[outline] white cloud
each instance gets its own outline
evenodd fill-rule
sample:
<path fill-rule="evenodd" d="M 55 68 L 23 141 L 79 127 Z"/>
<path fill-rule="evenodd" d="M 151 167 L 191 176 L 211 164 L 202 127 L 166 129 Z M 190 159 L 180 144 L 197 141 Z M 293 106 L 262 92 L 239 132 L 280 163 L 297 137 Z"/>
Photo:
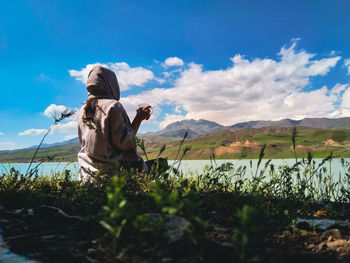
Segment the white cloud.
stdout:
<path fill-rule="evenodd" d="M 350 111 L 350 88 L 347 88 L 344 93 L 342 98 L 342 102 L 341 107 L 347 109 L 347 107 Z"/>
<path fill-rule="evenodd" d="M 339 96 L 348 86 L 347 84 L 337 84 L 331 89 L 331 93 L 335 95 L 335 96 Z"/>
<path fill-rule="evenodd" d="M 338 84 L 332 90 L 325 87 L 311 87 L 311 77 L 326 75 L 337 63 L 342 58 L 338 56 L 326 58 L 318 60 L 314 58 L 316 54 L 310 54 L 303 50 L 299 51 L 295 49 L 296 41 L 289 48 L 283 47 L 278 54 L 278 59 L 260 58 L 249 60 L 238 54 L 231 58 L 233 65 L 225 69 L 204 71 L 202 65 L 190 63 L 188 68 L 181 72 L 179 77 L 175 80 L 173 88 L 157 88 L 124 98 L 121 101 L 127 110 L 135 110 L 137 103 L 146 102 L 154 106 L 168 104 L 181 106 L 186 115 L 166 115 L 165 120 L 159 124 L 161 128 L 172 121 L 183 119 L 205 119 L 217 122 L 224 125 L 231 125 L 238 122 L 254 120 L 276 120 L 284 118 L 323 117 L 336 110 L 341 99 L 345 86 Z"/>
<path fill-rule="evenodd" d="M 52 104 L 46 108 L 43 114 L 48 117 L 55 117 L 60 116 L 60 114 L 67 110 L 74 110 L 75 112 L 73 115 L 66 119 L 71 120 L 77 120 L 78 113 L 79 109 L 78 108 L 72 109 L 69 108 L 63 105 L 60 105 Z"/>
<path fill-rule="evenodd" d="M 187 119 L 186 116 L 173 114 L 167 114 L 166 113 L 165 118 L 161 123 L 160 121 L 159 127 L 163 129 L 164 128 L 170 124 L 175 122 L 178 121 L 184 120 Z"/>
<path fill-rule="evenodd" d="M 0 136 L 3 135 L 5 134 L 2 132 L 0 132 Z"/>
<path fill-rule="evenodd" d="M 161 113 L 161 109 L 157 106 L 155 106 L 151 108 L 151 116 L 149 120 L 148 124 L 159 124 L 158 120 L 158 116 L 159 117 Z"/>
<path fill-rule="evenodd" d="M 57 125 L 53 126 L 53 132 L 65 133 L 70 134 L 77 134 L 78 124 L 77 126 L 77 121 L 70 121 L 66 123 L 58 123 Z"/>
<path fill-rule="evenodd" d="M 75 77 L 75 79 L 84 83 L 85 84 L 86 84 L 88 77 L 88 75 L 92 69 L 95 65 L 100 65 L 105 67 L 109 67 L 105 64 L 97 63 L 93 64 L 90 64 L 86 65 L 86 67 L 81 70 L 68 70 L 69 73 L 71 77 Z"/>
<path fill-rule="evenodd" d="M 45 134 L 48 130 L 46 129 L 28 129 L 26 130 L 17 134 L 20 136 L 25 136 L 29 135 L 32 136 L 36 136 Z"/>
<path fill-rule="evenodd" d="M 344 59 L 344 66 L 347 67 L 348 71 L 348 75 L 350 75 L 350 59 Z"/>
<path fill-rule="evenodd" d="M 181 107 L 181 105 L 176 105 L 175 110 L 174 108 L 174 112 L 180 114 L 182 112 Z"/>
<path fill-rule="evenodd" d="M 64 140 L 70 140 L 76 138 L 77 138 L 77 134 L 71 134 L 73 135 L 68 135 L 64 137 Z"/>
<path fill-rule="evenodd" d="M 164 67 L 178 66 L 182 66 L 184 65 L 184 61 L 181 59 L 177 57 L 170 57 L 166 59 L 163 64 Z"/>
<path fill-rule="evenodd" d="M 46 108 L 44 112 L 44 115 L 48 117 L 52 117 L 56 115 L 56 114 L 60 114 L 66 110 L 67 110 L 67 107 L 63 105 L 60 105 L 52 104 Z"/>
<path fill-rule="evenodd" d="M 6 141 L 4 142 L 0 142 L 0 150 L 10 150 L 14 149 L 16 144 L 14 143 L 16 142 L 10 141 Z"/>
<path fill-rule="evenodd" d="M 122 91 L 130 89 L 130 85 L 133 85 L 141 87 L 145 85 L 148 81 L 152 80 L 156 80 L 156 81 L 161 84 L 165 81 L 155 77 L 152 71 L 148 69 L 141 67 L 131 67 L 125 62 L 120 63 L 114 63 L 100 64 L 102 63 L 89 64 L 81 70 L 69 70 L 70 76 L 74 77 L 78 80 L 86 84 L 87 79 L 88 75 L 92 68 L 96 65 L 100 65 L 109 68 L 114 71 L 117 77 L 120 88 Z"/>

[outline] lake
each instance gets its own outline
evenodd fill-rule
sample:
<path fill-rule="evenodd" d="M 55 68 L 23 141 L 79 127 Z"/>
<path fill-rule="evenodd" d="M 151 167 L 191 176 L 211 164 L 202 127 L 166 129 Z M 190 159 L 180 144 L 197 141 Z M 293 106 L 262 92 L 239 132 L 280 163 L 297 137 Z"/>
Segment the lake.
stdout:
<path fill-rule="evenodd" d="M 76 162 L 69 163 L 65 162 L 56 163 L 58 162 L 49 162 L 47 163 L 43 163 L 38 166 L 38 171 L 40 175 L 45 175 L 47 174 L 52 175 L 56 173 L 59 173 L 65 170 L 70 170 L 71 174 L 78 175 L 79 171 L 79 164 Z M 183 160 L 181 164 L 180 168 L 184 173 L 191 171 L 195 173 L 203 171 L 204 167 L 211 164 L 211 160 Z M 216 165 L 220 165 L 226 162 L 231 162 L 236 167 L 243 166 L 247 166 L 247 171 L 246 175 L 249 177 L 250 174 L 256 170 L 256 166 L 258 161 L 257 159 L 251 160 L 234 160 L 228 159 L 226 160 L 216 160 Z M 26 173 L 29 163 L 4 163 L 0 165 L 0 173 L 7 173 L 11 167 L 13 167 L 18 170 L 22 173 Z M 339 173 L 344 174 L 344 170 L 341 165 L 340 158 L 334 158 L 332 161 L 332 173 L 336 180 L 339 175 Z M 273 163 L 277 169 L 278 166 L 287 165 L 292 166 L 296 161 L 293 159 L 272 159 L 271 163 Z M 267 159 L 263 159 L 261 164 L 261 168 L 269 160 Z M 318 165 L 323 159 L 314 159 Z M 172 165 L 174 161 L 169 161 L 169 165 Z M 250 167 L 250 161 L 252 162 L 252 172 Z M 350 158 L 345 158 L 346 161 L 350 162 Z M 31 164 L 33 169 L 37 164 Z M 177 164 L 173 166 L 176 168 L 179 166 Z M 329 165 L 327 163 L 326 167 L 329 169 Z"/>

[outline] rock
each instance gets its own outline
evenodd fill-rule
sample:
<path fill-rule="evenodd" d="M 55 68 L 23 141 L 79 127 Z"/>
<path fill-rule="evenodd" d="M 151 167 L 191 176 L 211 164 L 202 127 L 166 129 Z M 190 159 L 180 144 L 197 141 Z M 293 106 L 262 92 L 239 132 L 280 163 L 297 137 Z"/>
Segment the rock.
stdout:
<path fill-rule="evenodd" d="M 336 226 L 342 229 L 350 230 L 350 223 L 349 221 L 341 220 L 337 220 L 335 223 Z"/>
<path fill-rule="evenodd" d="M 166 219 L 164 237 L 167 241 L 168 245 L 169 244 L 175 243 L 184 237 L 185 233 L 189 228 L 190 227 L 190 223 L 185 219 L 181 217 L 172 215 L 165 215 Z M 160 220 L 162 219 L 161 214 L 157 213 L 151 213 L 146 215 L 148 219 L 148 223 L 152 226 L 155 227 L 160 224 Z"/>
<path fill-rule="evenodd" d="M 323 231 L 335 225 L 336 221 L 331 219 L 309 219 L 297 218 L 296 221 L 297 227 L 301 225 L 301 226 L 306 227 L 305 223 L 308 224 L 309 228 L 314 228 L 312 227 L 316 226 L 316 228 Z M 307 230 L 306 228 L 305 230 Z"/>
<path fill-rule="evenodd" d="M 315 225 L 318 230 L 319 230 L 323 231 L 327 229 L 332 229 L 336 228 L 336 229 L 340 228 L 341 229 L 350 230 L 350 222 L 348 221 L 343 220 L 323 219 L 311 219 L 297 218 L 296 220 L 296 224 L 298 228 L 302 229 L 307 230 L 314 228 Z"/>

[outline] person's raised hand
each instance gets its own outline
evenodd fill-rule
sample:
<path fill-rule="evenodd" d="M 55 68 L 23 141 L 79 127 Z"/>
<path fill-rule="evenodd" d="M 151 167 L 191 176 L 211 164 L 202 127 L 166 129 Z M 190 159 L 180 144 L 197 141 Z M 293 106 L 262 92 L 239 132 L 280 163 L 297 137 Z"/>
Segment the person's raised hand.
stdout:
<path fill-rule="evenodd" d="M 149 104 L 148 106 L 137 109 L 136 117 L 140 120 L 142 121 L 144 120 L 148 120 L 150 118 L 151 114 L 151 107 Z"/>

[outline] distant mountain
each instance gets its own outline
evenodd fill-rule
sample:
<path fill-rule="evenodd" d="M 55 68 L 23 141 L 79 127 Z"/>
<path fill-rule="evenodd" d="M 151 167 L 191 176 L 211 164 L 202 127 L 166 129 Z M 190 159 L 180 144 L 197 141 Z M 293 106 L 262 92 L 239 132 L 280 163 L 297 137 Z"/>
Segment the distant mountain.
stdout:
<path fill-rule="evenodd" d="M 261 128 L 271 126 L 280 127 L 284 127 L 303 126 L 313 128 L 329 130 L 332 129 L 350 129 L 350 117 L 343 118 L 334 119 L 326 118 L 307 118 L 300 120 L 284 119 L 277 121 L 254 121 L 239 123 L 233 125 L 228 128 L 234 130 L 238 130 L 246 128 Z"/>
<path fill-rule="evenodd" d="M 61 161 L 69 161 L 76 160 L 77 153 L 81 149 L 77 138 L 57 143 L 50 144 L 46 144 L 39 149 L 36 160 Z M 0 163 L 9 161 L 10 162 L 29 162 L 34 154 L 35 150 L 36 150 L 37 146 L 32 146 L 27 148 L 14 150 L 4 151 L 0 152 Z"/>
<path fill-rule="evenodd" d="M 177 143 L 184 135 L 187 130 L 188 134 L 187 139 L 193 142 L 191 154 L 189 158 L 207 158 L 212 151 L 208 148 L 226 146 L 237 141 L 248 140 L 257 140 L 250 138 L 255 136 L 256 129 L 260 129 L 258 133 L 264 133 L 267 137 L 263 136 L 255 143 L 277 145 L 275 142 L 280 140 L 280 134 L 276 138 L 268 137 L 273 134 L 283 133 L 286 139 L 286 143 L 282 151 L 286 151 L 289 139 L 291 127 L 300 126 L 299 130 L 304 131 L 311 139 L 315 136 L 308 133 L 313 129 L 322 129 L 313 134 L 323 134 L 323 137 L 310 144 L 315 144 L 314 148 L 310 148 L 311 151 L 320 150 L 324 151 L 339 147 L 337 143 L 341 145 L 342 150 L 337 153 L 340 155 L 345 155 L 343 153 L 350 150 L 350 138 L 347 137 L 350 133 L 350 117 L 345 118 L 334 119 L 324 118 L 309 118 L 298 120 L 285 119 L 277 121 L 253 121 L 240 123 L 230 126 L 223 126 L 214 122 L 203 120 L 185 120 L 176 122 L 169 125 L 159 132 L 144 134 L 140 137 L 144 139 L 150 154 L 155 153 L 160 149 L 161 145 L 166 144 L 168 148 L 175 147 Z M 76 156 L 80 149 L 79 140 L 75 138 L 70 140 L 62 142 L 50 144 L 44 144 L 39 151 L 37 156 L 37 160 L 44 159 L 52 161 L 64 160 L 69 161 L 76 160 Z M 25 149 L 6 151 L 0 151 L 0 162 L 25 162 L 30 161 L 37 146 L 33 146 Z M 219 148 L 216 153 L 223 158 L 225 155 L 218 154 L 221 150 L 226 151 L 233 151 L 225 157 L 237 157 L 234 152 L 240 147 L 234 145 L 229 149 L 223 148 Z M 283 152 L 275 151 L 276 157 Z M 241 146 L 242 147 L 254 147 L 249 144 Z M 197 153 L 192 152 L 197 147 Z M 321 145 L 316 144 L 320 142 L 325 142 Z M 342 137 L 346 142 L 340 141 Z M 168 157 L 173 157 L 171 153 Z"/>
<path fill-rule="evenodd" d="M 78 140 L 77 136 L 76 138 L 75 138 L 68 140 L 60 142 L 49 144 L 43 143 L 41 146 L 41 148 L 48 148 L 52 147 L 59 146 L 71 143 L 77 142 Z M 23 149 L 35 149 L 39 146 L 38 145 L 35 145 L 31 146 Z M 1 154 L 1 150 L 0 152 Z"/>
<path fill-rule="evenodd" d="M 184 120 L 175 122 L 169 125 L 162 130 L 157 132 L 144 134 L 145 136 L 150 135 L 155 135 L 165 137 L 182 138 L 187 130 L 188 134 L 188 138 L 193 138 L 197 137 L 202 136 L 209 133 L 226 129 L 236 131 L 247 128 L 262 128 L 271 126 L 278 127 L 286 127 L 303 126 L 313 128 L 329 130 L 334 129 L 350 129 L 350 116 L 345 118 L 334 119 L 326 118 L 307 118 L 300 120 L 284 119 L 277 121 L 253 121 L 238 123 L 231 126 L 223 126 L 215 122 L 204 120 L 203 119 L 197 120 Z"/>
<path fill-rule="evenodd" d="M 168 125 L 162 130 L 158 132 L 144 134 L 147 135 L 154 135 L 166 137 L 183 137 L 186 131 L 188 132 L 188 137 L 186 138 L 192 138 L 204 135 L 208 133 L 222 129 L 225 127 L 215 122 L 205 120 L 201 119 L 200 120 L 196 120 L 190 119 L 192 120 L 186 120 L 178 121 Z"/>

